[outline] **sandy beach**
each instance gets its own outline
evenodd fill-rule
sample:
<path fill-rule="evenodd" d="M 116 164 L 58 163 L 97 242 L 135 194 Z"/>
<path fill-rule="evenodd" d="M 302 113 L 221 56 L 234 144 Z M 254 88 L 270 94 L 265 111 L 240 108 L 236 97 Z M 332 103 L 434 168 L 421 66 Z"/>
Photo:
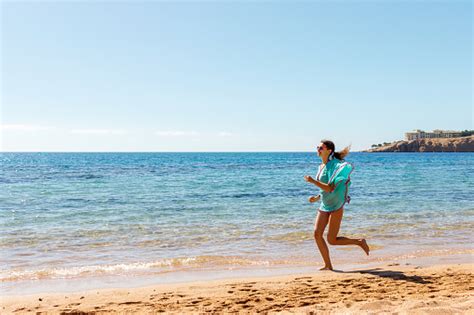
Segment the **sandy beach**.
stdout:
<path fill-rule="evenodd" d="M 474 121 L 472 101 L 472 39 L 473 1 L 402 0 L 224 1 L 113 1 L 83 0 L 29 1 L 1 0 L 1 63 L 0 151 L 0 315 L 91 314 L 379 314 L 474 315 Z"/>
<path fill-rule="evenodd" d="M 2 297 L 1 304 L 1 314 L 20 314 L 25 313 L 48 314 L 93 314 L 116 313 L 196 313 L 208 312 L 227 313 L 233 312 L 258 313 L 288 312 L 293 313 L 388 313 L 411 314 L 470 314 L 474 313 L 473 284 L 473 264 L 444 265 L 425 267 L 409 264 L 391 263 L 368 269 L 356 269 L 348 271 L 323 272 L 316 271 L 312 274 L 301 274 L 289 276 L 236 279 L 180 284 L 150 286 L 141 288 L 92 290 L 84 292 L 57 294 L 42 294 Z"/>

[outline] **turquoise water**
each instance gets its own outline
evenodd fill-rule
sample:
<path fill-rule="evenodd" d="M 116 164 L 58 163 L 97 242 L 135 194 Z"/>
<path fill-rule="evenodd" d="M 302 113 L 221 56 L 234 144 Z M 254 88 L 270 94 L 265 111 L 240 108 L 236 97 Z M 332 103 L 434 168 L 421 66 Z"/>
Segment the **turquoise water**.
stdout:
<path fill-rule="evenodd" d="M 43 279 L 68 279 L 112 275 L 155 275 L 186 270 L 222 270 L 239 268 L 296 265 L 310 266 L 322 264 L 312 238 L 316 206 L 306 202 L 309 196 L 317 193 L 314 187 L 303 180 L 304 175 L 315 175 L 319 161 L 315 153 L 1 153 L 0 158 L 0 250 L 1 262 L 0 279 L 5 287 L 20 281 Z M 410 257 L 471 250 L 470 240 L 474 224 L 474 153 L 379 153 L 351 153 L 347 160 L 356 166 L 352 175 L 351 204 L 347 205 L 340 235 L 366 238 L 373 249 L 371 256 L 366 257 L 359 248 L 330 247 L 334 263 L 375 261 L 396 257 Z"/>

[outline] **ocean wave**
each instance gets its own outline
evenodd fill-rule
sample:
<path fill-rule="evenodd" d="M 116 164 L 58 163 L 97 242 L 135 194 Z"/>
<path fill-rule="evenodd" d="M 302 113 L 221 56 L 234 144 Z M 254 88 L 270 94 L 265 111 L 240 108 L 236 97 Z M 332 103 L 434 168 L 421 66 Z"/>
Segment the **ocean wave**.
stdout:
<path fill-rule="evenodd" d="M 81 175 L 77 175 L 67 176 L 71 178 L 82 179 L 98 179 L 105 178 L 105 176 L 104 175 L 94 174 L 79 174 Z"/>
<path fill-rule="evenodd" d="M 266 239 L 273 241 L 295 243 L 307 241 L 313 239 L 313 235 L 312 231 L 307 230 L 309 231 L 298 231 L 281 234 L 274 236 L 269 237 Z"/>
<path fill-rule="evenodd" d="M 253 259 L 236 256 L 207 256 L 182 257 L 165 259 L 149 262 L 143 262 L 116 264 L 80 266 L 68 268 L 62 267 L 37 269 L 33 270 L 4 270 L 0 271 L 0 282 L 27 280 L 58 279 L 74 278 L 88 276 L 115 275 L 137 274 L 150 272 L 154 273 L 184 270 L 190 268 L 201 268 L 223 266 L 267 266 L 282 263 L 281 261 L 274 261 Z"/>

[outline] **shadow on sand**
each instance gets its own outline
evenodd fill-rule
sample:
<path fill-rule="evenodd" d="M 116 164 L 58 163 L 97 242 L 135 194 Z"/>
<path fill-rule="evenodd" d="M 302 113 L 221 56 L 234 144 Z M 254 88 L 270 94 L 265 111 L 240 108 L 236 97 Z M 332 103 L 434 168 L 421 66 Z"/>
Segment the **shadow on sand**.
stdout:
<path fill-rule="evenodd" d="M 375 268 L 373 269 L 362 270 L 346 271 L 334 270 L 334 272 L 348 273 L 352 273 L 369 274 L 385 278 L 389 278 L 393 280 L 399 280 L 417 283 L 420 284 L 429 284 L 433 282 L 429 280 L 432 277 L 424 277 L 413 275 L 415 276 L 408 276 L 404 274 L 404 273 L 400 271 L 386 270 L 379 268 Z"/>

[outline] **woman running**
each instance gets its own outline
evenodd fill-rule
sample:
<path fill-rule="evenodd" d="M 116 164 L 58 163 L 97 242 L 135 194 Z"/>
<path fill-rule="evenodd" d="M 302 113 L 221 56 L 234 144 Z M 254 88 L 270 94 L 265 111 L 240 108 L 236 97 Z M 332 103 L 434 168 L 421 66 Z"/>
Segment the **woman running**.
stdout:
<path fill-rule="evenodd" d="M 328 243 L 332 245 L 355 245 L 360 246 L 369 256 L 369 247 L 365 239 L 353 239 L 338 236 L 341 222 L 343 215 L 343 205 L 351 200 L 347 193 L 350 185 L 350 175 L 353 169 L 352 165 L 344 161 L 344 157 L 349 153 L 349 147 L 344 148 L 341 152 L 336 152 L 334 143 L 328 140 L 324 140 L 317 146 L 317 154 L 321 158 L 322 162 L 319 168 L 316 180 L 309 176 L 305 176 L 306 181 L 315 185 L 320 188 L 320 195 L 309 197 L 309 202 L 313 203 L 321 199 L 321 203 L 315 223 L 314 237 L 325 264 L 320 270 L 334 270 L 330 259 L 328 247 L 323 237 L 324 231 L 329 222 L 329 228 L 327 236 Z"/>

